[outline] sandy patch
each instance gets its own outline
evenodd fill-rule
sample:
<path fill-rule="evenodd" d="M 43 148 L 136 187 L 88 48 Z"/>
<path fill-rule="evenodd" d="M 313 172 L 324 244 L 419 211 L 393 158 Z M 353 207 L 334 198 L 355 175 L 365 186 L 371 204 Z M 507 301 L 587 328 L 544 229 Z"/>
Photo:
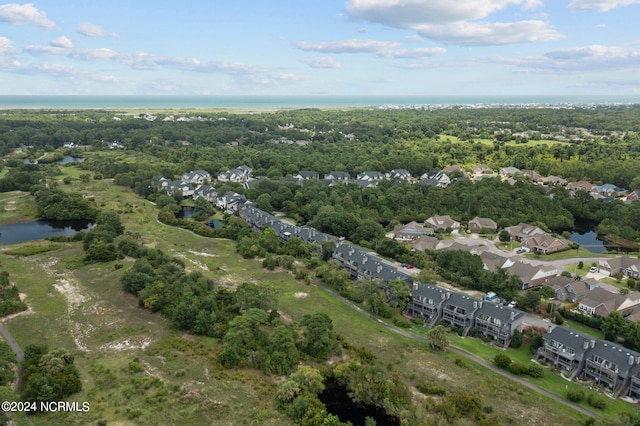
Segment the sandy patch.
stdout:
<path fill-rule="evenodd" d="M 143 336 L 134 336 L 114 341 L 100 346 L 97 350 L 110 351 L 116 351 L 120 352 L 122 351 L 138 349 L 146 349 L 151 343 L 151 339 L 147 337 Z"/>
<path fill-rule="evenodd" d="M 288 324 L 292 323 L 293 321 L 291 317 L 282 311 L 277 311 L 277 312 L 284 322 Z"/>
<path fill-rule="evenodd" d="M 55 289 L 63 295 L 67 301 L 69 313 L 73 311 L 82 304 L 88 300 L 87 297 L 80 293 L 79 288 L 66 279 L 58 279 L 57 283 L 53 285 Z"/>
<path fill-rule="evenodd" d="M 295 298 L 306 298 L 308 295 L 308 293 L 302 292 L 296 292 L 294 295 Z"/>
<path fill-rule="evenodd" d="M 202 252 L 198 252 L 193 250 L 189 250 L 188 252 L 195 255 L 199 256 L 208 257 L 216 257 L 219 255 L 216 255 L 208 253 Z"/>
<path fill-rule="evenodd" d="M 186 260 L 192 264 L 196 269 L 207 272 L 209 271 L 209 268 L 203 263 L 197 260 L 192 259 L 183 254 L 179 253 L 178 253 L 174 256 L 182 258 Z M 185 266 L 185 271 L 187 272 L 191 272 L 190 268 L 186 267 Z"/>

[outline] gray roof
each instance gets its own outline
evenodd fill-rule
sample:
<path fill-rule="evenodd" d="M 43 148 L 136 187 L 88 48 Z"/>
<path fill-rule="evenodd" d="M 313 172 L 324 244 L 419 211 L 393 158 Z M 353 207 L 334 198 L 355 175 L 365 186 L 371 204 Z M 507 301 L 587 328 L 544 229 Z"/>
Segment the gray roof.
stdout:
<path fill-rule="evenodd" d="M 518 321 L 526 316 L 522 311 L 497 304 L 485 301 L 483 301 L 476 314 L 484 314 L 491 317 L 499 319 L 503 323 L 512 323 Z"/>
<path fill-rule="evenodd" d="M 618 367 L 618 373 L 621 375 L 626 375 L 629 370 L 640 358 L 640 353 L 631 350 L 607 341 L 598 341 L 593 348 L 588 350 L 588 357 L 598 356 L 614 364 Z"/>
<path fill-rule="evenodd" d="M 544 341 L 550 341 L 554 340 L 560 343 L 564 346 L 573 350 L 575 354 L 580 356 L 587 352 L 590 341 L 595 341 L 592 337 L 563 327 L 558 326 L 544 335 Z"/>
<path fill-rule="evenodd" d="M 437 286 L 433 285 L 421 285 L 416 289 L 412 290 L 411 293 L 412 298 L 434 299 L 434 304 L 438 305 L 446 296 L 447 290 Z"/>

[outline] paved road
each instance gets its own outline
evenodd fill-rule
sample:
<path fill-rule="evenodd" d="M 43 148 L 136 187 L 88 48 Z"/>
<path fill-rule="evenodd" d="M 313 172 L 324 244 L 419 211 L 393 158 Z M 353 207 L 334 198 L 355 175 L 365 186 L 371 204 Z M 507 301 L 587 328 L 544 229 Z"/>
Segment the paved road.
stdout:
<path fill-rule="evenodd" d="M 571 402 L 510 373 L 470 353 L 458 348 L 450 346 L 448 349 L 477 363 L 497 373 L 528 388 L 544 395 L 566 406 L 574 409 L 595 419 L 598 415 L 592 411 Z M 432 343 L 428 339 L 415 335 L 404 330 L 391 325 L 377 318 L 371 314 L 363 310 L 353 303 L 345 299 L 323 284 L 318 284 L 323 290 L 344 304 L 361 314 L 364 315 L 388 329 L 405 337 L 428 344 Z"/>
<path fill-rule="evenodd" d="M 3 323 L 0 323 L 0 333 L 13 350 L 17 357 L 18 362 L 21 363 L 24 361 L 24 353 L 19 345 L 8 330 L 5 328 Z"/>

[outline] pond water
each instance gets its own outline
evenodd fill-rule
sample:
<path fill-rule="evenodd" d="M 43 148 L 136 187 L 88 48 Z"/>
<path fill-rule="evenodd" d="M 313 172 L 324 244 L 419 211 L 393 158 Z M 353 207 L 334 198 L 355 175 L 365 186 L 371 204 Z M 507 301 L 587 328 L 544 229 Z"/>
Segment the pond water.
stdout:
<path fill-rule="evenodd" d="M 596 225 L 594 222 L 586 221 L 575 221 L 576 226 L 571 234 L 570 241 L 580 244 L 580 246 L 593 253 L 604 253 L 608 250 L 603 241 L 597 238 Z"/>
<path fill-rule="evenodd" d="M 35 221 L 25 222 L 3 225 L 0 226 L 0 244 L 13 244 L 27 241 L 38 240 L 51 236 L 70 236 L 79 231 L 86 231 L 92 228 L 96 223 L 88 220 L 37 220 Z"/>
<path fill-rule="evenodd" d="M 176 218 L 181 219 L 188 219 L 192 217 L 195 213 L 195 208 L 190 206 L 182 206 L 180 211 L 175 214 Z"/>
<path fill-rule="evenodd" d="M 334 380 L 327 380 L 325 383 L 325 390 L 319 394 L 319 398 L 325 405 L 328 413 L 338 416 L 340 421 L 345 423 L 350 422 L 354 425 L 364 425 L 367 417 L 374 419 L 377 426 L 400 426 L 399 418 L 387 415 L 381 408 L 373 406 L 354 402 L 349 396 L 346 388 L 342 386 Z"/>
<path fill-rule="evenodd" d="M 56 162 L 58 164 L 62 164 L 79 163 L 84 161 L 84 158 L 78 157 L 74 157 L 69 155 L 65 155 L 62 159 Z M 24 164 L 32 164 L 28 158 L 24 158 Z"/>

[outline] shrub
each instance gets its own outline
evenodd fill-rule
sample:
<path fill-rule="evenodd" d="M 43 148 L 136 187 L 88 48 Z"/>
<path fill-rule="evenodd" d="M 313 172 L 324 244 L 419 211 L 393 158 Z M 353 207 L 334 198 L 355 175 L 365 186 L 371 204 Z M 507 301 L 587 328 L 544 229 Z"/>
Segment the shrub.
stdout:
<path fill-rule="evenodd" d="M 534 364 L 533 364 L 528 367 L 527 374 L 532 377 L 536 378 L 540 378 L 544 376 L 544 368 L 538 365 Z"/>
<path fill-rule="evenodd" d="M 422 393 L 426 395 L 431 395 L 444 396 L 446 393 L 446 389 L 435 384 L 428 383 L 424 382 L 419 382 L 421 383 L 416 384 L 416 388 Z"/>
<path fill-rule="evenodd" d="M 594 395 L 590 395 L 587 401 L 589 405 L 595 408 L 602 409 L 606 408 L 606 401 L 602 398 L 598 397 Z"/>
<path fill-rule="evenodd" d="M 515 332 L 514 332 L 510 343 L 510 347 L 515 348 L 519 348 L 522 346 L 523 342 L 523 338 L 522 334 L 519 330 L 515 330 Z"/>
<path fill-rule="evenodd" d="M 578 389 L 571 389 L 567 391 L 567 393 L 566 398 L 570 401 L 577 403 L 581 402 L 584 399 L 585 395 L 583 391 Z"/>
<path fill-rule="evenodd" d="M 562 325 L 564 323 L 564 319 L 560 313 L 556 311 L 555 314 L 554 322 L 558 325 Z"/>
<path fill-rule="evenodd" d="M 521 375 L 528 374 L 529 368 L 524 364 L 517 362 L 515 362 L 511 364 L 510 369 L 514 374 Z"/>
<path fill-rule="evenodd" d="M 508 355 L 501 353 L 495 355 L 493 361 L 495 365 L 501 368 L 507 368 L 511 365 L 512 361 L 510 357 Z"/>

